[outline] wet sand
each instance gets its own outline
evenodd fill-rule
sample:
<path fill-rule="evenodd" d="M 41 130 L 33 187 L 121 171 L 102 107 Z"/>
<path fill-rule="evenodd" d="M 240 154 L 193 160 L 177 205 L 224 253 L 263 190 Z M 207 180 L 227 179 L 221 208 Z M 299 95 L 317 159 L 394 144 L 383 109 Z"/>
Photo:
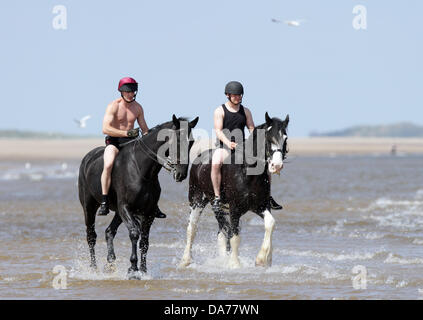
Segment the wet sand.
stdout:
<path fill-rule="evenodd" d="M 395 145 L 397 154 L 423 154 L 423 138 L 338 138 L 321 137 L 317 138 L 289 138 L 289 156 L 322 156 L 345 155 L 373 155 L 390 154 L 393 146 Z M 81 159 L 88 152 L 95 147 L 104 145 L 104 140 L 101 138 L 97 139 L 66 139 L 62 140 L 44 139 L 0 139 L 0 159 L 5 160 L 61 160 L 65 159 L 70 160 L 76 160 Z M 213 143 L 209 140 L 203 139 L 195 143 L 191 152 L 195 153 L 199 150 L 205 150 L 209 146 L 213 147 Z"/>

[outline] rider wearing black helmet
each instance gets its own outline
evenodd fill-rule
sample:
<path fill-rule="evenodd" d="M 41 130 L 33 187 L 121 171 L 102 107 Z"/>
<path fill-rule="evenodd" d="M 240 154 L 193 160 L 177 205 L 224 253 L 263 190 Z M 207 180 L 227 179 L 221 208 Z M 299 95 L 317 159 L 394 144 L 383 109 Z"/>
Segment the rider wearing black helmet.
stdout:
<path fill-rule="evenodd" d="M 251 133 L 255 127 L 250 110 L 241 104 L 244 93 L 244 89 L 241 83 L 237 81 L 231 81 L 225 85 L 225 94 L 229 100 L 217 108 L 214 113 L 214 125 L 217 138 L 217 147 L 213 154 L 212 161 L 211 178 L 215 195 L 215 198 L 212 203 L 213 212 L 220 212 L 221 208 L 220 190 L 221 180 L 221 167 L 225 159 L 229 156 L 230 152 L 236 148 L 237 144 L 232 137 L 225 135 L 224 131 L 225 129 L 231 132 L 238 129 L 241 133 L 244 140 L 244 129 L 246 125 Z M 272 209 L 279 210 L 283 207 L 276 203 L 272 197 L 270 197 L 270 204 Z"/>

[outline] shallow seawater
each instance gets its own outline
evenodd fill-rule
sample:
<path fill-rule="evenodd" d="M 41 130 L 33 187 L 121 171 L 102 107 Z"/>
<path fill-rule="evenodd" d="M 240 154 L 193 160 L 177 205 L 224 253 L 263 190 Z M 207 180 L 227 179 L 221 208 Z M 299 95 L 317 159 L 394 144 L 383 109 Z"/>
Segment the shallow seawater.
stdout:
<path fill-rule="evenodd" d="M 148 273 L 139 280 L 126 280 L 129 265 L 130 243 L 126 227 L 122 224 L 114 241 L 117 260 L 114 272 L 104 272 L 107 251 L 104 232 L 114 215 L 96 218 L 98 272 L 91 271 L 82 209 L 77 196 L 77 179 L 79 162 L 46 161 L 29 163 L 21 162 L 0 162 L 0 298 L 5 299 L 423 299 L 423 158 L 416 156 L 391 157 L 377 156 L 334 157 L 296 157 L 287 163 L 280 177 L 273 177 L 272 193 L 275 199 L 283 204 L 284 210 L 272 212 L 277 223 L 273 236 L 273 262 L 270 268 L 255 267 L 255 259 L 264 236 L 263 221 L 251 211 L 241 218 L 240 269 L 232 270 L 227 257 L 217 255 L 217 224 L 209 206 L 202 214 L 193 248 L 193 264 L 183 269 L 177 268 L 184 249 L 189 211 L 187 198 L 188 180 L 177 184 L 165 171 L 160 174 L 162 189 L 160 208 L 168 215 L 168 219 L 156 219 L 152 226 L 147 261 Z M 66 273 L 66 290 L 54 289 L 55 266 L 62 266 Z"/>

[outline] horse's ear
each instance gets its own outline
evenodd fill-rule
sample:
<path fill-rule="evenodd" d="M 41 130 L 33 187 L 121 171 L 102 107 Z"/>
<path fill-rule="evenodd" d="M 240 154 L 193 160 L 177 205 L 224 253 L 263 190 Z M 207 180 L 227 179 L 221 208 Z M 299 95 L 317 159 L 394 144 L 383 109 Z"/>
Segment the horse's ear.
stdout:
<path fill-rule="evenodd" d="M 195 127 L 197 124 L 199 119 L 198 115 L 195 119 L 190 122 L 189 121 L 189 126 L 191 129 Z"/>
<path fill-rule="evenodd" d="M 289 114 L 287 114 L 286 118 L 284 122 L 285 122 L 285 126 L 287 127 L 289 122 Z"/>
<path fill-rule="evenodd" d="M 174 125 L 175 125 L 176 129 L 179 129 L 180 127 L 180 122 L 177 117 L 173 114 L 172 120 Z"/>
<path fill-rule="evenodd" d="M 267 126 L 270 126 L 272 124 L 272 120 L 266 111 L 265 116 L 265 118 Z"/>

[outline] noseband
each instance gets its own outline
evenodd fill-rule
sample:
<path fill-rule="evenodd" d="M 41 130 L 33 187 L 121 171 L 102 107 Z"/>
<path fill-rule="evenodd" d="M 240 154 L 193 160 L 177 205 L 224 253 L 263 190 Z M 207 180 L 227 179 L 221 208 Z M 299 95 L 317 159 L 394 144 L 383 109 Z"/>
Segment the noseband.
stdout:
<path fill-rule="evenodd" d="M 270 159 L 276 151 L 277 152 L 281 152 L 282 156 L 282 159 L 285 160 L 286 158 L 286 153 L 288 153 L 287 146 L 287 138 L 286 138 L 283 144 L 283 146 L 282 148 L 274 149 L 274 150 L 270 148 L 269 144 L 268 146 L 268 141 L 266 138 L 266 147 L 265 160 L 270 161 Z"/>

